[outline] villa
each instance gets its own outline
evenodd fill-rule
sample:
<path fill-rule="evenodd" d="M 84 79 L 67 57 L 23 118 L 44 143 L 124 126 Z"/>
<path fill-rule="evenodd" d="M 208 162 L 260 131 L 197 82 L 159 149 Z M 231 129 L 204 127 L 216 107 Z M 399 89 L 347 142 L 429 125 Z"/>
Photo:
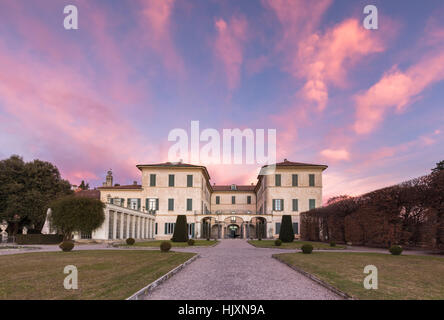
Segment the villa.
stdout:
<path fill-rule="evenodd" d="M 303 212 L 321 205 L 322 197 L 322 173 L 328 167 L 324 165 L 291 162 L 286 159 L 282 162 L 276 164 L 276 171 L 270 175 L 258 174 L 256 185 L 211 185 L 210 176 L 205 166 L 194 165 L 181 162 L 137 165 L 142 175 L 140 184 L 125 185 L 113 184 L 112 172 L 108 171 L 105 183 L 96 190 L 82 191 L 81 196 L 90 196 L 99 198 L 106 204 L 104 225 L 91 234 L 76 235 L 77 239 L 111 240 L 131 238 L 142 239 L 171 239 L 174 229 L 177 215 L 187 215 L 189 237 L 195 238 L 276 238 L 279 234 L 282 215 L 291 215 L 295 237 L 299 238 L 299 214 Z"/>

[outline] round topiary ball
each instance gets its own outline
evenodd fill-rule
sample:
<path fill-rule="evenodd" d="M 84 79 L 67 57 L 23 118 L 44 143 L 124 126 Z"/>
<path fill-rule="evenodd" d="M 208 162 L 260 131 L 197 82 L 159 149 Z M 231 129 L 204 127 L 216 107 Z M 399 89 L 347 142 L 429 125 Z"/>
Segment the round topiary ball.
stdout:
<path fill-rule="evenodd" d="M 330 243 L 330 247 L 335 247 L 336 246 L 336 242 L 335 241 L 331 241 Z"/>
<path fill-rule="evenodd" d="M 313 246 L 310 244 L 304 244 L 301 248 L 301 249 L 304 254 L 308 254 L 312 253 L 313 249 Z"/>
<path fill-rule="evenodd" d="M 401 246 L 397 245 L 392 245 L 389 249 L 390 253 L 393 255 L 401 255 L 401 254 L 403 250 L 403 248 Z"/>
<path fill-rule="evenodd" d="M 187 241 L 189 246 L 193 246 L 195 243 L 196 242 L 192 239 L 190 239 Z"/>
<path fill-rule="evenodd" d="M 282 242 L 280 239 L 276 239 L 274 242 L 275 246 L 281 246 Z"/>
<path fill-rule="evenodd" d="M 134 245 L 135 243 L 135 239 L 131 238 L 127 238 L 129 239 L 126 239 L 126 244 L 129 245 Z"/>
<path fill-rule="evenodd" d="M 67 252 L 71 251 L 74 247 L 74 242 L 72 241 L 64 241 L 59 245 L 60 249 L 61 249 L 65 252 Z"/>
<path fill-rule="evenodd" d="M 168 252 L 171 248 L 171 243 L 168 241 L 164 241 L 162 242 L 161 242 L 160 246 L 160 250 L 163 252 Z"/>

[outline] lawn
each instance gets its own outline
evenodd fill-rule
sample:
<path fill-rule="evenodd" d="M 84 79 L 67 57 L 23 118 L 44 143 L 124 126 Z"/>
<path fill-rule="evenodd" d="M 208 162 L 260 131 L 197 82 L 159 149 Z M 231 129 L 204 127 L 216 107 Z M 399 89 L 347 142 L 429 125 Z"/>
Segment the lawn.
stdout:
<path fill-rule="evenodd" d="M 144 287 L 192 257 L 193 253 L 187 253 L 151 251 L 94 250 L 90 251 L 31 253 L 0 256 L 0 299 L 40 299 L 125 299 Z M 62 273 L 66 265 L 75 265 L 78 270 L 78 290 L 64 290 L 63 282 L 67 274 Z"/>
<path fill-rule="evenodd" d="M 431 256 L 418 256 L 408 255 L 394 256 L 389 254 L 369 253 L 331 252 L 314 252 L 311 254 L 293 253 L 275 254 L 278 258 L 307 272 L 314 275 L 344 292 L 359 299 L 444 299 L 444 258 Z M 368 290 L 364 288 L 363 281 L 366 276 L 363 272 L 366 265 L 375 265 L 378 269 L 378 290 Z"/>
<path fill-rule="evenodd" d="M 300 249 L 302 245 L 307 244 L 311 244 L 315 250 L 317 249 L 330 250 L 334 250 L 345 249 L 347 246 L 339 245 L 334 246 L 336 247 L 331 247 L 329 243 L 318 242 L 306 241 L 295 241 L 288 243 L 282 242 L 281 246 L 275 246 L 274 241 L 276 240 L 250 240 L 247 242 L 256 247 L 263 248 L 267 248 L 290 249 Z"/>
<path fill-rule="evenodd" d="M 136 242 L 133 246 L 143 247 L 154 247 L 159 248 L 162 241 L 160 240 L 152 240 L 150 241 Z M 195 240 L 195 242 L 194 246 L 209 246 L 215 245 L 219 241 L 215 240 L 208 240 L 210 241 L 204 240 Z M 193 246 L 189 246 L 187 242 L 173 242 L 168 240 L 164 240 L 171 243 L 172 247 L 193 247 Z M 122 246 L 127 246 L 126 244 L 122 244 Z M 128 247 L 132 247 L 132 246 L 128 246 Z"/>

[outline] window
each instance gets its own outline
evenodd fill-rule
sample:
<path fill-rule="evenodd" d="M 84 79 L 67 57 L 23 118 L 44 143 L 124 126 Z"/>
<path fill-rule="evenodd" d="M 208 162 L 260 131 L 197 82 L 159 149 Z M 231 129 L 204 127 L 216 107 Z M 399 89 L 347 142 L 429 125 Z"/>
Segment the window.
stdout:
<path fill-rule="evenodd" d="M 165 227 L 164 234 L 173 234 L 174 232 L 175 223 L 165 223 Z"/>
<path fill-rule="evenodd" d="M 187 175 L 187 187 L 193 187 L 193 175 Z"/>
<path fill-rule="evenodd" d="M 280 232 L 281 223 L 276 223 L 275 226 L 275 234 L 279 234 Z"/>
<path fill-rule="evenodd" d="M 276 174 L 275 177 L 275 186 L 281 186 L 281 176 L 280 174 Z"/>
<path fill-rule="evenodd" d="M 237 190 L 237 186 L 234 184 L 232 185 L 231 186 L 231 190 L 234 190 L 232 191 Z"/>
<path fill-rule="evenodd" d="M 168 211 L 174 211 L 174 199 L 168 199 Z"/>
<path fill-rule="evenodd" d="M 216 196 L 216 204 L 220 204 L 220 196 Z"/>
<path fill-rule="evenodd" d="M 192 211 L 192 199 L 187 199 L 187 211 Z"/>
<path fill-rule="evenodd" d="M 127 201 L 128 207 L 131 209 L 136 210 L 140 210 L 140 199 L 132 198 L 128 198 Z"/>
<path fill-rule="evenodd" d="M 273 199 L 273 210 L 276 211 L 283 211 L 284 209 L 284 200 L 282 199 Z"/>
<path fill-rule="evenodd" d="M 292 199 L 292 210 L 295 211 L 299 211 L 298 208 L 298 199 Z"/>
<path fill-rule="evenodd" d="M 155 235 L 159 234 L 158 233 L 158 223 L 155 223 Z"/>
<path fill-rule="evenodd" d="M 121 223 L 121 215 L 122 215 L 121 213 L 117 213 L 116 226 L 116 239 L 120 239 L 120 235 Z"/>
<path fill-rule="evenodd" d="M 298 186 L 298 176 L 297 174 L 293 174 L 292 177 L 292 186 Z"/>
<path fill-rule="evenodd" d="M 150 186 L 152 187 L 156 186 L 156 174 L 150 174 Z"/>
<path fill-rule="evenodd" d="M 154 211 L 159 210 L 159 199 L 151 198 L 147 198 L 146 201 L 146 209 L 149 211 Z"/>
<path fill-rule="evenodd" d="M 114 222 L 114 212 L 110 212 L 109 215 L 109 235 L 108 239 L 113 239 Z"/>
<path fill-rule="evenodd" d="M 251 204 L 251 196 L 247 196 L 247 204 Z"/>
<path fill-rule="evenodd" d="M 309 185 L 310 187 L 314 187 L 315 185 L 315 175 L 313 174 L 309 174 Z"/>
<path fill-rule="evenodd" d="M 295 235 L 296 235 L 300 234 L 298 232 L 298 223 L 296 222 L 297 223 L 293 223 L 293 230 Z"/>
<path fill-rule="evenodd" d="M 231 218 L 231 223 L 235 223 L 236 222 L 236 218 L 237 217 L 233 216 Z"/>
<path fill-rule="evenodd" d="M 316 208 L 316 204 L 315 199 L 309 199 L 309 210 Z"/>
<path fill-rule="evenodd" d="M 235 204 L 235 196 L 232 196 L 232 204 Z"/>
<path fill-rule="evenodd" d="M 195 223 L 191 223 L 189 224 L 188 225 L 188 232 L 189 238 L 194 238 L 195 234 Z"/>
<path fill-rule="evenodd" d="M 174 187 L 175 183 L 175 178 L 174 174 L 170 174 L 169 177 L 169 187 Z"/>
<path fill-rule="evenodd" d="M 89 233 L 81 232 L 81 239 L 92 239 L 92 233 Z"/>
<path fill-rule="evenodd" d="M 126 239 L 127 237 L 127 214 L 124 214 L 123 219 L 123 239 Z"/>

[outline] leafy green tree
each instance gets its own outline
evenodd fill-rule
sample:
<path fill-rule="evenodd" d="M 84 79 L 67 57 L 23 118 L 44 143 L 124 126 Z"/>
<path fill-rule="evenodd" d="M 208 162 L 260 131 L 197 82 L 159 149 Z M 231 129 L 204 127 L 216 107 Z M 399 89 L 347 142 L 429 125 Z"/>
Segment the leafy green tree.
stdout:
<path fill-rule="evenodd" d="M 176 222 L 172 239 L 173 242 L 186 242 L 188 239 L 188 232 L 186 216 L 184 215 L 178 215 L 177 218 Z"/>
<path fill-rule="evenodd" d="M 434 173 L 444 170 L 444 160 L 442 161 L 441 161 L 437 163 L 435 168 L 432 169 L 433 174 Z"/>
<path fill-rule="evenodd" d="M 292 242 L 294 239 L 294 232 L 292 224 L 291 216 L 289 215 L 283 215 L 282 218 L 281 226 L 279 235 L 279 239 L 283 242 Z"/>
<path fill-rule="evenodd" d="M 79 186 L 80 189 L 83 190 L 89 190 L 89 187 L 90 189 L 89 183 L 87 183 L 85 184 L 84 180 L 82 180 L 80 185 Z"/>
<path fill-rule="evenodd" d="M 50 204 L 52 212 L 50 218 L 51 226 L 56 228 L 58 232 L 61 232 L 64 236 L 64 240 L 71 240 L 73 232 L 78 232 L 91 233 L 102 225 L 105 219 L 104 210 L 105 204 L 97 199 L 72 196 L 67 196 L 54 201 Z"/>
<path fill-rule="evenodd" d="M 0 220 L 4 219 L 14 223 L 13 233 L 16 233 L 19 227 L 23 225 L 34 225 L 34 229 L 41 230 L 44 223 L 49 202 L 58 197 L 72 193 L 70 183 L 62 179 L 58 170 L 53 164 L 39 160 L 34 160 L 30 162 L 24 162 L 22 158 L 16 155 L 14 155 L 9 158 L 0 161 Z"/>

